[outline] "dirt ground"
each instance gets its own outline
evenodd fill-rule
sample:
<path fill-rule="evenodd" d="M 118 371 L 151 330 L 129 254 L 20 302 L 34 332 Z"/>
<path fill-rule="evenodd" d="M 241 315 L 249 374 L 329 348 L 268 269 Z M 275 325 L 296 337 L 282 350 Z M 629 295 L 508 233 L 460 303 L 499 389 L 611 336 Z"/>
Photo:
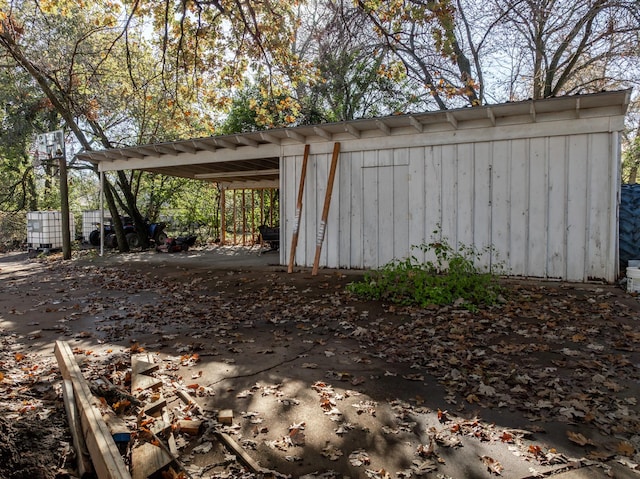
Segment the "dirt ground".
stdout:
<path fill-rule="evenodd" d="M 640 477 L 640 301 L 616 286 L 505 280 L 504 301 L 498 306 L 473 312 L 452 307 L 419 309 L 361 300 L 346 293 L 345 285 L 362 277 L 359 271 L 321 270 L 317 277 L 304 268 L 290 274 L 276 264 L 276 254 L 218 249 L 169 254 L 147 252 L 99 257 L 93 252 L 78 252 L 70 262 L 55 255 L 29 259 L 25 253 L 0 254 L 0 477 L 8 479 L 74 478 L 76 463 L 62 398 L 60 373 L 53 353 L 55 340 L 67 340 L 80 362 L 83 373 L 104 403 L 122 415 L 134 433 L 133 447 L 146 439 L 139 406 L 107 397 L 105 386 L 130 393 L 131 354 L 145 353 L 160 366 L 154 376 L 162 380 L 161 393 L 167 398 L 172 424 L 185 419 L 203 420 L 202 429 L 193 436 L 173 427 L 179 453 L 175 464 L 190 478 L 254 477 L 217 440 L 214 431 L 226 431 L 255 462 L 278 477 L 329 478 L 426 478 Z M 221 426 L 215 419 L 225 408 L 233 410 L 233 424 Z M 188 407 L 178 391 L 189 393 L 199 408 Z M 122 456 L 129 462 L 130 448 Z"/>

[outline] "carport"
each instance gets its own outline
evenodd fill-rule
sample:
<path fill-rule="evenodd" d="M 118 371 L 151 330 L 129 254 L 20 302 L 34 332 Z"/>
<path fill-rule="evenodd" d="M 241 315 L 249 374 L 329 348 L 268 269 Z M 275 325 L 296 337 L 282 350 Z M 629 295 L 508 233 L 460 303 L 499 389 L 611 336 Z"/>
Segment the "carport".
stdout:
<path fill-rule="evenodd" d="M 292 234 L 300 233 L 294 261 L 299 265 L 353 268 L 374 268 L 412 253 L 411 247 L 430 241 L 434 229 L 454 246 L 472 245 L 480 249 L 493 245 L 480 259 L 488 268 L 500 262 L 511 275 L 581 281 L 596 279 L 614 281 L 618 274 L 618 209 L 620 186 L 620 134 L 631 95 L 629 90 L 412 114 L 228 135 L 81 153 L 78 158 L 98 164 L 99 171 L 138 170 L 215 182 L 225 189 L 278 187 L 280 191 L 280 264 L 288 263 Z M 297 195 L 304 184 L 304 195 Z"/>

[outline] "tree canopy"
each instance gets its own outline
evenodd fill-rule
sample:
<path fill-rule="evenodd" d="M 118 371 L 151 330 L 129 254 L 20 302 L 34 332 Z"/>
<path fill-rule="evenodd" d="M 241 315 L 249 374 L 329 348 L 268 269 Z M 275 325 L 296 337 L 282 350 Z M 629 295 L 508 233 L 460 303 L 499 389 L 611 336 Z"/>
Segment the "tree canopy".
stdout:
<path fill-rule="evenodd" d="M 277 0 L 126 0 L 118 3 L 105 0 L 0 0 L 0 61 L 3 139 L 0 149 L 3 189 L 12 193 L 0 197 L 0 209 L 34 208 L 47 202 L 39 185 L 52 185 L 56 170 L 33 166 L 33 144 L 35 133 L 63 128 L 70 133 L 69 143 L 76 151 L 123 146 L 263 128 L 341 120 L 411 111 L 425 111 L 639 86 L 640 4 L 635 0 L 586 0 L 578 3 L 561 0 Z M 144 192 L 148 188 L 175 190 L 175 183 L 142 179 L 139 174 L 120 173 L 109 178 L 110 207 L 141 218 L 139 198 L 164 198 L 164 194 Z M 637 125 L 631 125 L 628 142 L 635 142 Z M 144 207 L 157 213 L 159 205 Z M 92 168 L 72 163 L 72 168 Z"/>

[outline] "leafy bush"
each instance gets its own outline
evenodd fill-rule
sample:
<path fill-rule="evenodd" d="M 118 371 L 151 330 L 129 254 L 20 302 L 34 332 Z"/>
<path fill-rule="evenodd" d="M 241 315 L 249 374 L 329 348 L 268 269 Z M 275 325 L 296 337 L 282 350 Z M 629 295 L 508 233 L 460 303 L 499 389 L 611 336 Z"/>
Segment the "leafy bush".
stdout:
<path fill-rule="evenodd" d="M 369 299 L 384 300 L 403 305 L 416 305 L 420 306 L 458 304 L 473 311 L 480 305 L 491 305 L 497 303 L 502 292 L 495 275 L 480 268 L 475 265 L 483 253 L 474 247 L 462 245 L 455 250 L 446 240 L 411 247 L 426 253 L 433 252 L 434 261 L 419 262 L 414 255 L 404 260 L 394 260 L 379 269 L 367 272 L 362 282 L 350 283 L 347 290 L 357 295 Z M 491 252 L 493 248 L 486 248 L 484 252 Z"/>

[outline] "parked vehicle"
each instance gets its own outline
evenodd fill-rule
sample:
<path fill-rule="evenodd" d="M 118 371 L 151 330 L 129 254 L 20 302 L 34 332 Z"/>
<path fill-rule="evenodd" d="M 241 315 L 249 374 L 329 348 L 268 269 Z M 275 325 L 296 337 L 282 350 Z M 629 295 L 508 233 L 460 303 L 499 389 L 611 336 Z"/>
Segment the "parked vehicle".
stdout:
<path fill-rule="evenodd" d="M 147 219 L 145 219 L 145 226 L 147 230 L 148 239 L 157 245 L 164 244 L 167 238 L 165 231 L 166 223 L 152 223 Z M 131 250 L 142 246 L 134 223 L 130 217 L 123 217 L 121 219 L 123 224 L 123 228 L 126 240 Z M 117 248 L 117 240 L 114 226 L 110 223 L 103 226 L 105 242 L 105 246 L 109 248 Z M 99 226 L 89 234 L 89 242 L 94 246 L 99 246 L 100 242 L 100 232 L 99 225 L 95 226 Z"/>

